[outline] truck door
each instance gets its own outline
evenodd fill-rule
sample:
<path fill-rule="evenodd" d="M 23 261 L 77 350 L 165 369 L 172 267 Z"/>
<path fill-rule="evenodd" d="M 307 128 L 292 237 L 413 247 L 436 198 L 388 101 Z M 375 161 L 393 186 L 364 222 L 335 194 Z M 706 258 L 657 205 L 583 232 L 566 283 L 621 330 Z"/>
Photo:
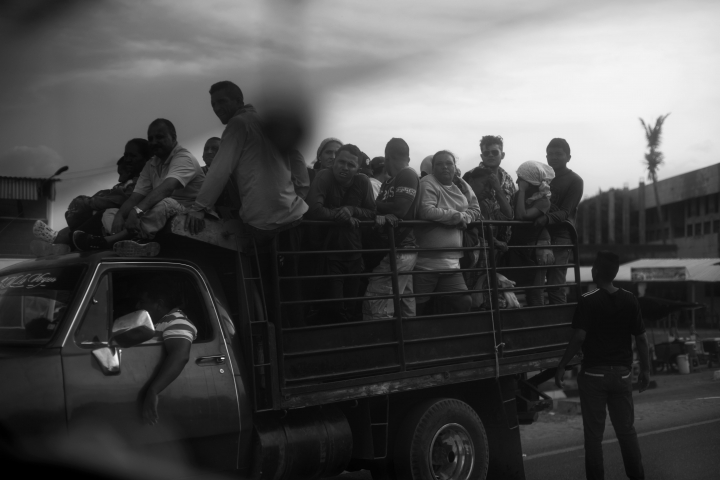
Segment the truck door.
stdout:
<path fill-rule="evenodd" d="M 62 348 L 67 417 L 70 430 L 100 429 L 123 438 L 130 448 L 170 458 L 174 463 L 188 461 L 194 465 L 220 470 L 236 469 L 238 452 L 239 424 L 238 402 L 233 372 L 226 343 L 205 282 L 195 269 L 179 264 L 157 262 L 153 264 L 101 264 L 95 274 L 87 295 Z M 198 334 L 191 347 L 190 358 L 179 377 L 160 394 L 158 407 L 159 423 L 153 426 L 143 424 L 140 407 L 147 387 L 164 355 L 162 340 L 154 340 L 119 351 L 120 372 L 113 374 L 104 373 L 92 351 L 108 345 L 109 331 L 113 321 L 119 317 L 136 310 L 140 284 L 152 278 L 170 278 L 179 307 L 196 326 Z"/>

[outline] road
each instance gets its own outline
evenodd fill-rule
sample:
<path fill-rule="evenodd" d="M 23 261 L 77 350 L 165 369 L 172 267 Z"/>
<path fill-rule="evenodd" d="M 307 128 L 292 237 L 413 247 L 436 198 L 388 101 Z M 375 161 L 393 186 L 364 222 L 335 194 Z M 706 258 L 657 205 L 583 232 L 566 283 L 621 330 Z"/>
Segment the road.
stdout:
<path fill-rule="evenodd" d="M 720 480 L 720 380 L 713 381 L 712 371 L 703 368 L 691 375 L 660 374 L 653 377 L 659 387 L 640 394 L 634 393 L 636 423 L 647 478 L 655 480 Z M 542 414 L 539 421 L 532 425 L 520 427 L 525 456 L 526 480 L 575 480 L 585 478 L 582 423 L 580 415 L 567 416 L 551 413 Z M 620 451 L 608 419 L 604 444 L 606 476 L 608 480 L 625 478 Z M 363 471 L 334 477 L 339 480 L 371 480 L 370 473 Z"/>

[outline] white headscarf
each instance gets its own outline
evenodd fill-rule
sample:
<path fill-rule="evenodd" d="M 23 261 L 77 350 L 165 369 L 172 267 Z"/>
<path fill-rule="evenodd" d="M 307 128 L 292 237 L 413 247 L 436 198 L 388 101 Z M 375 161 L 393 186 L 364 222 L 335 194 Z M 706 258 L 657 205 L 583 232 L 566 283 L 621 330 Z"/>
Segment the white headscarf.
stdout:
<path fill-rule="evenodd" d="M 549 165 L 536 161 L 526 161 L 520 165 L 516 173 L 519 179 L 522 179 L 531 184 L 539 187 L 539 191 L 526 199 L 526 204 L 531 204 L 535 201 L 544 197 L 551 198 L 550 183 L 555 178 L 555 172 Z"/>

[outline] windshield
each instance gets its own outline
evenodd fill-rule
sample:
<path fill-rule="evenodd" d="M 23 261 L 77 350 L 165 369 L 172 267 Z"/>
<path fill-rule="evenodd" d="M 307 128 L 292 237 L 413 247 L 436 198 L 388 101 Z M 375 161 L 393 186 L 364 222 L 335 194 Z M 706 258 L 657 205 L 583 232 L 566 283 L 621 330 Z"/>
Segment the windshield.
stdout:
<path fill-rule="evenodd" d="M 51 338 L 65 316 L 69 305 L 74 295 L 84 270 L 82 266 L 75 267 L 49 268 L 0 276 L 0 343 L 19 343 L 44 344 Z"/>

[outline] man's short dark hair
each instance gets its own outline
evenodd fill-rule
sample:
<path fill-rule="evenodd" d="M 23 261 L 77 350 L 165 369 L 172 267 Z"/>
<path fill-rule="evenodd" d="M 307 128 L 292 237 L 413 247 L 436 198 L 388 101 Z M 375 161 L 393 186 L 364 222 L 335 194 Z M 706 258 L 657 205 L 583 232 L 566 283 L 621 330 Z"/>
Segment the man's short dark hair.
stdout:
<path fill-rule="evenodd" d="M 571 153 L 570 147 L 568 143 L 565 139 L 561 138 L 553 138 L 546 147 L 546 151 L 551 148 L 561 148 L 569 157 Z"/>
<path fill-rule="evenodd" d="M 599 251 L 593 265 L 597 279 L 602 281 L 609 282 L 613 281 L 618 272 L 620 263 L 618 255 L 610 251 Z"/>
<path fill-rule="evenodd" d="M 221 138 L 219 137 L 210 137 L 206 142 L 207 144 L 207 142 L 215 140 L 219 142 L 221 141 Z"/>
<path fill-rule="evenodd" d="M 484 145 L 487 147 L 498 144 L 502 150 L 503 148 L 503 137 L 498 135 L 496 136 L 490 135 L 486 135 L 481 138 L 480 145 L 481 151 Z"/>
<path fill-rule="evenodd" d="M 142 157 L 146 160 L 150 159 L 153 155 L 151 150 L 150 145 L 147 139 L 138 138 L 134 138 L 129 140 L 126 145 L 129 144 L 135 145 L 139 151 Z"/>
<path fill-rule="evenodd" d="M 447 150 L 441 150 L 434 154 L 431 160 L 431 164 L 434 168 L 434 166 L 436 159 L 445 154 L 449 155 L 453 160 L 454 165 L 456 161 L 455 155 L 451 152 Z"/>
<path fill-rule="evenodd" d="M 244 102 L 243 93 L 239 86 L 232 82 L 228 81 L 221 81 L 216 83 L 211 86 L 209 92 L 211 95 L 216 92 L 221 91 L 225 91 L 231 99 L 239 100 L 241 104 Z"/>
<path fill-rule="evenodd" d="M 372 170 L 372 176 L 374 177 L 379 175 L 383 173 L 384 169 L 385 161 L 385 157 L 379 156 L 373 158 L 370 163 L 370 167 Z"/>
<path fill-rule="evenodd" d="M 178 139 L 177 138 L 176 130 L 173 124 L 169 120 L 162 118 L 157 118 L 149 124 L 148 130 L 153 127 L 159 125 L 165 125 L 169 131 L 174 140 Z"/>
<path fill-rule="evenodd" d="M 409 147 L 407 143 L 401 138 L 393 138 L 386 144 L 385 151 L 385 158 L 388 160 L 394 160 L 400 158 L 409 158 Z"/>
<path fill-rule="evenodd" d="M 360 167 L 361 160 L 363 156 L 362 151 L 356 146 L 352 144 L 344 144 L 337 150 L 335 154 L 336 160 L 341 152 L 346 151 L 357 158 L 358 163 L 358 167 Z"/>

